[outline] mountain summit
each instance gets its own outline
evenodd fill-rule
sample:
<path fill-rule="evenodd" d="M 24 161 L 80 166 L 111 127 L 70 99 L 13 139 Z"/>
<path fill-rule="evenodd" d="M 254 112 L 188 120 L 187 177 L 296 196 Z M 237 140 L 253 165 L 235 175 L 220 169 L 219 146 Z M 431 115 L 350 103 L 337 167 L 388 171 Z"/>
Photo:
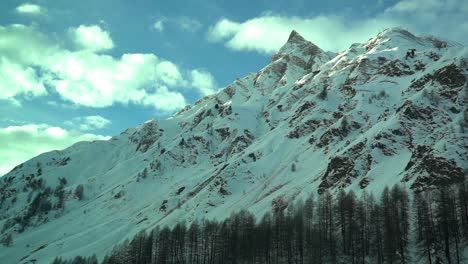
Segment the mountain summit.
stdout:
<path fill-rule="evenodd" d="M 258 216 L 272 209 L 282 208 L 313 193 L 334 192 L 341 189 L 379 193 L 387 186 L 400 183 L 415 192 L 464 181 L 467 173 L 467 136 L 468 122 L 466 105 L 468 66 L 468 51 L 465 47 L 431 37 L 418 37 L 400 29 L 390 29 L 362 44 L 355 44 L 333 57 L 293 31 L 287 42 L 265 67 L 258 72 L 237 80 L 216 94 L 206 97 L 183 109 L 167 120 L 151 120 L 135 128 L 131 128 L 107 141 L 80 142 L 64 150 L 45 153 L 19 165 L 0 179 L 0 221 L 3 237 L 13 237 L 13 246 L 0 250 L 0 263 L 17 263 L 34 259 L 46 262 L 57 256 L 66 257 L 96 254 L 101 257 L 110 251 L 113 246 L 140 231 L 184 221 L 188 223 L 203 218 L 221 219 L 238 210 L 246 209 Z M 415 49 L 414 55 L 407 57 L 408 49 Z"/>
<path fill-rule="evenodd" d="M 290 33 L 288 40 L 287 41 L 278 52 L 277 55 L 286 54 L 297 53 L 301 53 L 305 55 L 316 55 L 324 52 L 320 48 L 311 42 L 303 38 L 299 33 L 294 30 Z"/>

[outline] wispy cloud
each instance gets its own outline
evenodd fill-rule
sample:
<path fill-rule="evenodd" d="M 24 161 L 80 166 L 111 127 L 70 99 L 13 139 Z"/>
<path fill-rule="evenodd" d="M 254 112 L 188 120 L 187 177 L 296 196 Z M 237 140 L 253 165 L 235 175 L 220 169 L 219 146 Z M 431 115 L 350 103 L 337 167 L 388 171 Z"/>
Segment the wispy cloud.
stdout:
<path fill-rule="evenodd" d="M 162 32 L 164 29 L 164 20 L 160 19 L 162 20 L 155 21 L 152 26 L 152 30 L 159 32 Z"/>
<path fill-rule="evenodd" d="M 182 17 L 180 17 L 177 21 L 178 26 L 182 29 L 186 31 L 193 32 L 195 32 L 202 28 L 203 24 L 199 21 L 196 19 L 184 16 Z"/>
<path fill-rule="evenodd" d="M 76 117 L 74 118 L 70 121 L 66 121 L 64 124 L 72 128 L 76 128 L 82 131 L 88 131 L 92 130 L 101 129 L 109 126 L 112 122 L 109 120 L 101 116 L 97 115 L 92 115 L 94 116 L 88 116 Z"/>
<path fill-rule="evenodd" d="M 44 12 L 44 10 L 41 6 L 34 4 L 28 3 L 24 3 L 16 8 L 16 11 L 21 14 L 30 15 L 38 15 Z"/>

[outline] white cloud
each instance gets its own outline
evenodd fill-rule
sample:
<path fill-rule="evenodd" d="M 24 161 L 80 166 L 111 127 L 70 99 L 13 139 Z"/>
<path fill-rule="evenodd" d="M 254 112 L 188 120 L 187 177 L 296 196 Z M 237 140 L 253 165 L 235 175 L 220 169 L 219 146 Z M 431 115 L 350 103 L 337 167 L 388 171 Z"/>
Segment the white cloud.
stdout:
<path fill-rule="evenodd" d="M 151 106 L 159 109 L 163 109 L 167 111 L 174 111 L 179 109 L 186 105 L 185 97 L 180 93 L 171 91 L 165 86 L 161 86 L 156 93 L 147 94 L 145 93 L 143 94 L 142 103 L 147 106 Z"/>
<path fill-rule="evenodd" d="M 154 22 L 152 26 L 152 29 L 158 32 L 162 32 L 164 29 L 164 22 L 163 20 L 159 20 L 155 22 Z"/>
<path fill-rule="evenodd" d="M 46 95 L 47 93 L 46 89 L 40 80 L 36 73 L 34 69 L 30 67 L 24 67 L 21 65 L 12 63 L 8 59 L 0 57 L 0 99 L 11 99 L 19 95 L 22 95 L 27 97 L 40 96 Z"/>
<path fill-rule="evenodd" d="M 32 15 L 37 15 L 42 13 L 43 12 L 43 8 L 41 6 L 34 4 L 28 3 L 26 3 L 21 5 L 16 8 L 16 11 L 21 14 Z"/>
<path fill-rule="evenodd" d="M 11 170 L 15 166 L 31 158 L 45 152 L 57 149 L 63 149 L 79 141 L 100 140 L 110 139 L 109 137 L 100 135 L 86 134 L 74 131 L 68 131 L 62 128 L 41 124 L 27 124 L 29 125 L 11 126 L 4 128 L 0 128 L 0 158 L 0 176 Z"/>
<path fill-rule="evenodd" d="M 208 35 L 209 39 L 215 41 L 225 41 L 226 46 L 234 50 L 247 50 L 256 51 L 267 54 L 271 54 L 277 52 L 284 43 L 290 33 L 293 29 L 297 31 L 307 39 L 311 41 L 323 49 L 335 51 L 341 50 L 353 43 L 361 41 L 365 38 L 375 35 L 379 30 L 383 28 L 380 24 L 368 23 L 361 23 L 357 26 L 352 28 L 348 26 L 350 24 L 344 18 L 337 16 L 320 16 L 312 18 L 289 17 L 281 16 L 267 15 L 248 20 L 241 23 L 225 19 L 218 21 L 216 25 L 211 28 Z"/>
<path fill-rule="evenodd" d="M 53 42 L 58 42 L 51 37 L 38 32 L 34 26 L 27 26 L 19 24 L 15 24 L 11 25 L 5 26 L 0 25 L 0 57 L 6 58 L 13 63 L 25 65 L 25 64 L 32 65 L 36 65 L 42 63 L 45 59 L 54 54 L 59 50 L 57 45 Z"/>
<path fill-rule="evenodd" d="M 82 131 L 86 131 L 99 129 L 107 127 L 112 123 L 111 121 L 103 117 L 98 115 L 93 115 L 95 116 L 74 117 L 71 121 L 67 121 L 66 120 L 65 125 L 75 128 L 77 128 Z"/>
<path fill-rule="evenodd" d="M 363 42 L 374 36 L 380 31 L 386 28 L 398 26 L 406 28 L 415 33 L 427 33 L 463 42 L 468 41 L 468 23 L 465 16 L 468 11 L 468 2 L 461 0 L 440 1 L 436 0 L 402 0 L 384 11 L 372 17 L 352 18 L 339 15 L 321 15 L 307 18 L 299 17 L 291 17 L 276 15 L 264 15 L 241 22 L 224 19 L 219 20 L 208 32 L 208 38 L 213 41 L 224 42 L 227 47 L 234 50 L 251 50 L 268 54 L 275 53 L 284 43 L 293 28 L 306 38 L 325 50 L 338 51 L 345 49 L 355 42 Z"/>
<path fill-rule="evenodd" d="M 111 49 L 115 46 L 110 36 L 109 32 L 103 30 L 100 26 L 96 25 L 92 25 L 88 26 L 84 25 L 80 25 L 78 28 L 74 28 L 70 29 L 70 31 L 77 46 L 83 49 L 94 51 L 102 51 Z"/>
<path fill-rule="evenodd" d="M 447 0 L 443 1 L 437 0 L 405 0 L 397 3 L 383 12 L 379 17 L 393 20 L 403 27 L 408 28 L 409 30 L 424 34 L 430 34 L 468 44 L 468 21 L 465 16 L 468 12 L 468 1 L 462 0 Z"/>
<path fill-rule="evenodd" d="M 183 95 L 176 91 L 169 91 L 166 86 L 173 86 L 184 83 L 181 73 L 176 65 L 168 61 L 164 61 L 152 54 L 125 54 L 118 60 L 108 55 L 101 55 L 85 52 L 66 52 L 52 58 L 47 62 L 50 68 L 55 72 L 59 79 L 50 82 L 63 99 L 85 106 L 102 108 L 118 103 L 126 104 L 131 103 L 138 103 L 150 106 L 163 111 L 172 111 L 185 105 Z M 162 102 L 164 95 L 170 104 L 157 104 L 148 100 L 147 96 L 153 94 L 158 97 L 158 102 Z"/>
<path fill-rule="evenodd" d="M 203 26 L 201 22 L 193 18 L 192 18 L 184 16 L 178 19 L 177 23 L 182 30 L 193 32 L 198 31 Z"/>
<path fill-rule="evenodd" d="M 191 78 L 191 84 L 194 88 L 198 90 L 200 94 L 204 96 L 207 95 L 213 94 L 215 93 L 217 89 L 215 80 L 213 76 L 208 72 L 203 70 L 199 70 L 195 69 L 190 72 Z"/>
<path fill-rule="evenodd" d="M 54 44 L 61 42 L 51 40 L 31 26 L 17 25 L 0 26 L 0 99 L 8 100 L 19 105 L 22 98 L 29 97 L 45 96 L 55 91 L 65 101 L 71 102 L 78 106 L 83 106 L 100 108 L 118 104 L 138 104 L 152 107 L 159 111 L 166 112 L 174 111 L 185 106 L 186 102 L 182 92 L 187 88 L 192 88 L 190 81 L 193 77 L 188 69 L 181 69 L 174 63 L 160 58 L 153 54 L 124 54 L 119 58 L 97 52 L 111 47 L 113 43 L 109 33 L 96 26 L 82 26 L 68 30 L 75 41 L 81 40 L 83 49 L 76 51 L 67 50 Z M 88 34 L 99 36 L 97 40 L 91 37 L 84 37 Z M 89 33 L 82 33 L 84 28 Z"/>
<path fill-rule="evenodd" d="M 156 72 L 158 73 L 157 79 L 168 85 L 173 86 L 175 85 L 184 83 L 184 81 L 178 67 L 173 63 L 169 61 L 162 61 L 157 64 L 156 68 Z"/>

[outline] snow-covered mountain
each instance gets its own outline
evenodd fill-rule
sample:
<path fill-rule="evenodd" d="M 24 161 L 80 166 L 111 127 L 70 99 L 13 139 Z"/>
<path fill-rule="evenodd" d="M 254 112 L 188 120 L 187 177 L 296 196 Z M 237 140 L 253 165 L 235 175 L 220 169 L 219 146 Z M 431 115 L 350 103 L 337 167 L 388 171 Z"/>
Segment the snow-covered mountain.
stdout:
<path fill-rule="evenodd" d="M 0 179 L 0 239 L 13 235 L 12 247 L 1 247 L 0 263 L 19 263 L 32 259 L 51 261 L 55 256 L 70 257 L 96 254 L 101 257 L 115 245 L 141 231 L 160 225 L 172 225 L 179 221 L 190 222 L 204 217 L 222 219 L 238 209 L 247 209 L 259 216 L 273 207 L 283 206 L 312 192 L 334 191 L 341 188 L 379 192 L 386 186 L 401 183 L 416 191 L 463 181 L 467 173 L 468 118 L 466 110 L 468 66 L 468 49 L 462 45 L 429 37 L 418 37 L 401 29 L 387 29 L 363 44 L 354 44 L 348 49 L 338 54 L 324 51 L 293 31 L 287 42 L 264 68 L 232 83 L 214 95 L 205 97 L 183 109 L 167 120 L 151 120 L 135 128 L 131 128 L 107 141 L 81 142 L 66 149 L 42 154 L 18 166 Z M 413 56 L 406 56 L 408 49 L 416 49 Z"/>

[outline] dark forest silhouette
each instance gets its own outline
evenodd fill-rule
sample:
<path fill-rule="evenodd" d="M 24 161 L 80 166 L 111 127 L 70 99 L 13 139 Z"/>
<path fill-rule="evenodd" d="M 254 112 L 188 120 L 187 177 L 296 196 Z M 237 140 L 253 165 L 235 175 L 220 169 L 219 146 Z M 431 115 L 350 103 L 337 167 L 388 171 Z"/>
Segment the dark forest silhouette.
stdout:
<path fill-rule="evenodd" d="M 106 264 L 200 263 L 208 264 L 221 263 L 429 263 L 463 263 L 462 252 L 468 240 L 468 186 L 466 182 L 454 187 L 441 187 L 435 190 L 415 193 L 411 205 L 408 192 L 405 187 L 397 186 L 385 188 L 378 199 L 364 191 L 358 198 L 354 192 L 340 191 L 336 196 L 326 192 L 316 197 L 309 197 L 305 202 L 301 201 L 295 204 L 277 203 L 273 210 L 257 221 L 253 215 L 247 211 L 241 211 L 220 222 L 208 220 L 192 223 L 189 227 L 184 223 L 179 223 L 171 229 L 167 227 L 139 233 L 130 241 L 116 247 L 101 263 Z M 98 263 L 95 257 L 88 258 L 78 257 L 73 260 L 55 259 L 54 264 L 90 264 Z M 410 254 L 410 243 L 414 244 L 419 259 L 413 259 L 415 254 Z"/>

